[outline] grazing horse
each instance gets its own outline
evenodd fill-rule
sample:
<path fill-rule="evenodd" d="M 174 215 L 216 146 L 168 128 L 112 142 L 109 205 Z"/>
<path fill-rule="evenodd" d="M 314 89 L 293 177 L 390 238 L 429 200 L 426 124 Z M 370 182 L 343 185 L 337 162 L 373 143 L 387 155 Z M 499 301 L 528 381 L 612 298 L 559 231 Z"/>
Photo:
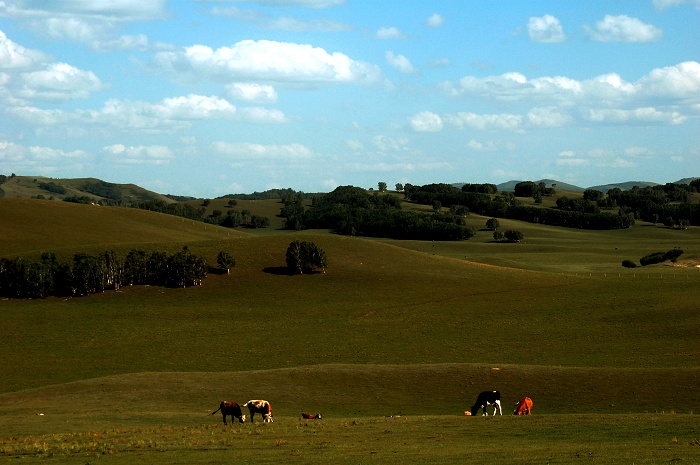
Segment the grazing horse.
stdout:
<path fill-rule="evenodd" d="M 238 418 L 240 424 L 245 423 L 245 417 L 242 413 L 240 405 L 235 402 L 222 401 L 218 409 L 213 412 L 212 411 L 212 415 L 216 414 L 220 410 L 222 414 L 224 424 L 227 424 L 226 420 L 226 416 L 229 415 L 232 417 L 232 424 L 234 418 Z"/>
<path fill-rule="evenodd" d="M 494 414 L 498 413 L 502 416 L 501 404 L 500 400 L 501 396 L 499 391 L 484 391 L 479 394 L 475 403 L 471 408 L 471 414 L 475 416 L 479 409 L 483 409 L 483 415 L 488 415 L 487 410 L 487 405 L 493 405 L 495 409 Z"/>
<path fill-rule="evenodd" d="M 248 407 L 250 415 L 250 419 L 251 423 L 254 422 L 254 417 L 255 413 L 260 413 L 263 417 L 263 422 L 273 422 L 272 417 L 271 409 L 271 405 L 268 401 L 264 400 L 249 400 L 243 407 Z"/>
<path fill-rule="evenodd" d="M 514 415 L 530 415 L 532 409 L 533 403 L 532 399 L 528 397 L 524 397 L 516 406 L 514 411 Z"/>

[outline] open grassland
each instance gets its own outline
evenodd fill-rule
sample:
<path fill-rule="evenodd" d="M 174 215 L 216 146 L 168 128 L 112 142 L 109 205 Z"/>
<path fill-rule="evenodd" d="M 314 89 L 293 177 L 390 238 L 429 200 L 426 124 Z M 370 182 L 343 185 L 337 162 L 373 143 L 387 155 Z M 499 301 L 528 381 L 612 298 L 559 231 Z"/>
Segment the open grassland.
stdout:
<path fill-rule="evenodd" d="M 19 255 L 37 259 L 40 252 L 123 251 L 133 248 L 176 250 L 185 245 L 214 264 L 217 252 L 225 249 L 238 260 L 230 275 L 210 275 L 199 288 L 130 287 L 85 298 L 0 301 L 0 460 L 34 459 L 52 463 L 207 463 L 238 459 L 250 463 L 307 463 L 331 460 L 344 463 L 428 463 L 656 463 L 700 461 L 700 337 L 700 269 L 662 265 L 626 270 L 620 261 L 681 246 L 687 266 L 700 258 L 700 230 L 675 231 L 644 224 L 624 231 L 583 231 L 502 221 L 502 229 L 520 229 L 526 237 L 522 244 L 495 244 L 485 230 L 469 241 L 445 243 L 403 242 L 344 237 L 317 231 L 237 231 L 143 211 L 31 200 L 0 200 L 0 255 Z M 501 389 L 505 412 L 525 394 L 536 401 L 532 418 L 466 418 L 461 416 L 482 389 Z M 272 401 L 276 423 L 221 427 L 221 417 L 209 415 L 223 399 L 242 403 L 253 397 Z M 284 272 L 284 252 L 291 239 L 313 240 L 328 253 L 328 273 L 292 277 Z M 301 411 L 324 414 L 320 422 L 299 421 Z M 487 219 L 471 216 L 468 221 L 478 226 Z"/>
<path fill-rule="evenodd" d="M 74 432 L 0 438 L 0 459 L 5 458 L 8 463 L 92 463 L 113 464 L 149 463 L 192 464 L 221 463 L 353 463 L 402 464 L 407 462 L 422 464 L 447 463 L 581 464 L 624 464 L 697 463 L 700 458 L 699 430 L 695 416 L 670 414 L 632 415 L 545 415 L 526 417 L 504 417 L 470 418 L 441 415 L 382 418 L 336 418 L 305 422 L 297 417 L 282 417 L 272 424 L 248 424 L 225 427 L 211 422 L 197 422 L 172 412 L 165 412 L 149 422 L 135 425 L 127 420 L 115 420 L 104 428 L 85 433 Z"/>

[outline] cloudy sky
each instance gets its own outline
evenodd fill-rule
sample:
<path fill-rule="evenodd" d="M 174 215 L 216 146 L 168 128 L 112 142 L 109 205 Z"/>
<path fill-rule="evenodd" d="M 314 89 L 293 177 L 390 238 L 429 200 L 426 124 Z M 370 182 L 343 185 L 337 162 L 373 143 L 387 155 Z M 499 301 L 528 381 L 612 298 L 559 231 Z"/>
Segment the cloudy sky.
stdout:
<path fill-rule="evenodd" d="M 60 178 L 95 177 L 114 183 L 134 183 L 162 193 L 208 197 L 286 187 L 307 192 L 329 191 L 342 184 L 376 188 L 377 183 L 490 182 L 550 178 L 584 187 L 631 180 L 665 183 L 700 174 L 700 0 L 533 0 L 514 2 L 483 0 L 65 0 L 0 0 L 0 173 Z"/>

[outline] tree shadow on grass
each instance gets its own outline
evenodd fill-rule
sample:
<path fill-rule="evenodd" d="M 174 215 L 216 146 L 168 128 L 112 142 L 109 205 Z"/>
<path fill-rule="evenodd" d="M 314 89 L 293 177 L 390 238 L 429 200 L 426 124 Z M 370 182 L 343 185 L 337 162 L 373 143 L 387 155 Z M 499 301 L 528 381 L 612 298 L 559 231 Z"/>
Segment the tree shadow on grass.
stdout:
<path fill-rule="evenodd" d="M 280 267 L 267 267 L 263 269 L 263 272 L 270 274 L 276 275 L 287 276 L 294 276 L 300 274 L 296 272 L 287 267 L 278 266 Z M 309 275 L 322 274 L 322 272 L 317 270 L 312 270 L 314 271 L 309 271 L 304 273 L 303 275 Z"/>
<path fill-rule="evenodd" d="M 270 274 L 276 275 L 287 276 L 291 276 L 297 273 L 292 272 L 288 267 L 284 267 L 281 266 L 277 267 L 267 267 L 263 269 L 263 272 Z"/>

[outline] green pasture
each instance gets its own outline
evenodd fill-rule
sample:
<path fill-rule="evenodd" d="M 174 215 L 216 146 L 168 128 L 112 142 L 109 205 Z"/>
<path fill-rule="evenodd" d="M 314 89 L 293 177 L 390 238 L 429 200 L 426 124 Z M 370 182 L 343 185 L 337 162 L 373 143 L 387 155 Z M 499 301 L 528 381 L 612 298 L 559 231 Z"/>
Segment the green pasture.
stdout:
<path fill-rule="evenodd" d="M 38 259 L 41 252 L 58 252 L 63 258 L 80 251 L 177 250 L 185 245 L 214 264 L 218 251 L 229 251 L 238 261 L 230 275 L 211 273 L 198 288 L 131 287 L 78 299 L 0 300 L 0 460 L 58 463 L 210 463 L 237 459 L 245 463 L 307 463 L 332 460 L 344 463 L 399 463 L 411 458 L 418 463 L 696 463 L 700 461 L 700 332 L 700 268 L 700 229 L 678 231 L 642 224 L 624 231 L 584 231 L 501 221 L 502 229 L 521 229 L 526 239 L 518 244 L 493 243 L 490 231 L 481 230 L 469 241 L 447 243 L 379 240 L 338 236 L 324 231 L 231 230 L 138 210 L 44 201 L 0 199 L 0 255 Z M 276 423 L 223 427 L 220 415 L 210 416 L 221 400 L 244 401 L 260 397 L 272 402 Z M 285 271 L 284 253 L 291 239 L 312 240 L 325 250 L 330 264 L 325 274 L 290 276 Z M 462 414 L 485 389 L 502 391 L 505 417 L 466 418 Z M 625 270 L 620 262 L 678 246 L 685 251 L 679 262 Z M 534 415 L 528 419 L 509 416 L 512 404 L 527 394 L 534 399 Z M 300 412 L 324 414 L 319 422 L 300 421 Z M 467 220 L 480 230 L 487 219 L 471 215 Z"/>

